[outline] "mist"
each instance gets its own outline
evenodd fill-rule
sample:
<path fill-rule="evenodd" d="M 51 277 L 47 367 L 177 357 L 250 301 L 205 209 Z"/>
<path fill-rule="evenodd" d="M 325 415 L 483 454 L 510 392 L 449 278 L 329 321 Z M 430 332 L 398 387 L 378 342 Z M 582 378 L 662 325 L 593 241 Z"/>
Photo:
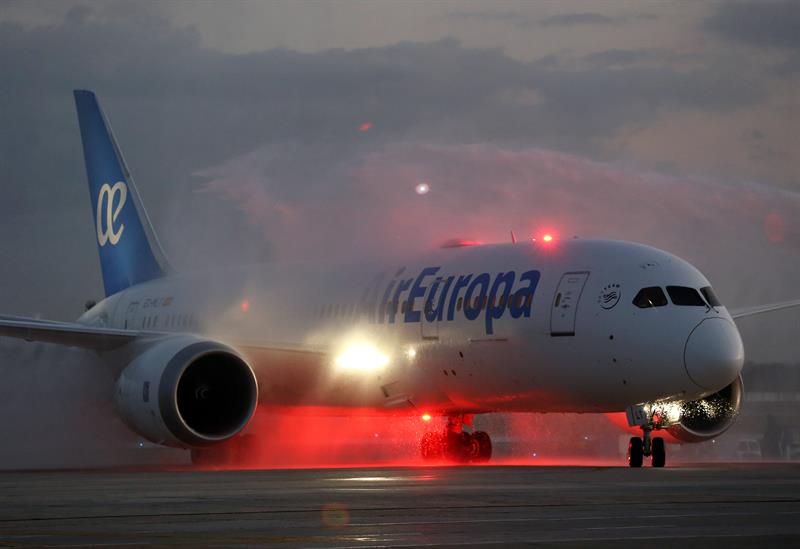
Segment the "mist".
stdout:
<path fill-rule="evenodd" d="M 4 76 L 0 110 L 0 313 L 74 321 L 87 299 L 100 299 L 103 293 L 71 89 L 96 89 L 169 257 L 182 272 L 248 263 L 310 261 L 321 265 L 383 260 L 433 249 L 452 237 L 491 243 L 555 234 L 557 238 L 615 238 L 651 244 L 689 260 L 708 277 L 729 309 L 799 298 L 796 272 L 800 261 L 800 166 L 796 152 L 799 60 L 796 40 L 783 23 L 797 18 L 798 5 L 778 2 L 754 14 L 749 3 L 650 6 L 648 16 L 625 14 L 628 5 L 573 25 L 569 6 L 511 4 L 492 12 L 458 4 L 398 4 L 368 29 L 353 6 L 343 4 L 335 26 L 284 25 L 307 17 L 308 5 L 284 6 L 284 12 L 233 3 L 225 7 L 227 25 L 251 29 L 232 40 L 214 8 L 180 3 L 0 2 L 0 71 Z M 4 418 L 0 464 L 4 468 L 82 467 L 188 463 L 187 451 L 154 448 L 122 425 L 111 404 L 114 376 L 93 353 L 0 338 L 0 413 Z M 250 430 L 269 433 L 259 452 L 259 466 L 320 465 L 414 461 L 420 418 L 310 419 L 259 415 Z M 498 455 L 507 460 L 615 459 L 625 437 L 602 417 L 503 415 L 476 419 L 499 433 Z M 743 320 L 739 324 L 750 363 L 797 363 L 800 313 L 790 310 Z M 795 383 L 778 370 L 769 387 Z M 591 437 L 604 439 L 599 452 L 588 448 Z M 418 10 L 431 9 L 423 26 Z M 325 431 L 341 434 L 320 442 Z"/>
<path fill-rule="evenodd" d="M 268 243 L 271 261 L 357 262 L 367 258 L 383 260 L 436 248 L 451 238 L 473 239 L 486 243 L 509 242 L 512 229 L 520 239 L 536 238 L 547 232 L 561 238 L 610 238 L 634 241 L 662 248 L 695 264 L 711 281 L 723 301 L 731 309 L 795 298 L 795 268 L 800 262 L 800 232 L 796 214 L 800 209 L 800 193 L 756 183 L 733 183 L 690 174 L 672 175 L 604 162 L 542 148 L 503 147 L 485 143 L 414 143 L 408 141 L 379 145 L 337 146 L 333 155 L 328 144 L 264 147 L 197 174 L 196 191 L 204 200 L 235 209 L 245 230 L 241 240 Z M 741 322 L 749 359 L 757 361 L 792 361 L 798 352 L 794 339 L 800 315 L 790 311 Z M 198 264 L 211 253 L 194 245 L 189 237 L 195 226 L 206 235 L 226 234 L 226 225 L 219 216 L 197 218 L 197 225 L 168 228 L 168 234 L 181 234 L 185 262 Z M 423 182 L 429 191 L 420 195 L 415 188 Z"/>

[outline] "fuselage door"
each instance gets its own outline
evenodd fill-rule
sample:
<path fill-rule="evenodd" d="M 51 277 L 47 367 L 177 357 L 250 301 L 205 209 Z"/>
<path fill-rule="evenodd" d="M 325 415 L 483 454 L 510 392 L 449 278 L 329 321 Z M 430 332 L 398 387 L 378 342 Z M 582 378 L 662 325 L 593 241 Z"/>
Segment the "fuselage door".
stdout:
<path fill-rule="evenodd" d="M 124 329 L 130 329 L 139 328 L 136 322 L 138 316 L 139 308 L 140 303 L 139 300 L 135 300 L 128 303 L 124 313 Z"/>
<path fill-rule="evenodd" d="M 555 295 L 551 312 L 551 336 L 575 336 L 575 327 L 576 315 L 582 291 L 590 272 L 567 272 L 561 278 Z"/>

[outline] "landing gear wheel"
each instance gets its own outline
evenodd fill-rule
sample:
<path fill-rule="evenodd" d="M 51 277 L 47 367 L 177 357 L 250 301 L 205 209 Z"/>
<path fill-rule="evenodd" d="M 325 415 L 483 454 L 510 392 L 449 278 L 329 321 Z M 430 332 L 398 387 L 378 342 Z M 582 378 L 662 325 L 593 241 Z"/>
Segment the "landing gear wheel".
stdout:
<path fill-rule="evenodd" d="M 447 417 L 447 424 L 441 432 L 426 432 L 422 437 L 420 443 L 420 454 L 423 460 L 427 461 L 443 459 L 457 463 L 479 463 L 488 462 L 491 458 L 493 449 L 490 435 L 484 431 L 467 432 L 464 427 L 472 427 L 473 414 L 454 414 Z"/>
<path fill-rule="evenodd" d="M 652 439 L 652 466 L 654 467 L 661 468 L 665 466 L 666 457 L 666 453 L 665 448 L 664 439 L 660 437 L 656 437 Z"/>
<path fill-rule="evenodd" d="M 644 453 L 643 450 L 643 442 L 641 438 L 637 437 L 631 437 L 628 446 L 628 462 L 630 467 L 634 468 L 638 468 L 642 466 Z"/>
<path fill-rule="evenodd" d="M 471 435 L 465 432 L 454 433 L 453 431 L 446 434 L 446 440 L 444 452 L 446 458 L 452 461 L 460 463 L 465 463 L 469 461 L 478 454 L 478 445 Z"/>
<path fill-rule="evenodd" d="M 492 454 L 492 444 L 491 439 L 488 433 L 481 431 L 476 431 L 472 436 L 478 445 L 478 455 L 472 460 L 483 463 L 490 461 Z"/>

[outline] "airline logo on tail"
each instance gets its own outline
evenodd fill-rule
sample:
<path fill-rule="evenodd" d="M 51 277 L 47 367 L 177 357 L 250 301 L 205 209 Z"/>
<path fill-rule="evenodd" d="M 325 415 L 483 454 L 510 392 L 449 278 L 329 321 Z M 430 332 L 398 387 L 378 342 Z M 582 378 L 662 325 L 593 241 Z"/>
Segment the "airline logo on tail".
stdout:
<path fill-rule="evenodd" d="M 122 210 L 126 202 L 128 191 L 127 186 L 124 182 L 120 181 L 112 186 L 105 182 L 101 187 L 98 195 L 97 204 L 97 217 L 96 222 L 98 241 L 101 247 L 105 246 L 109 241 L 111 245 L 117 245 L 125 228 L 124 222 L 115 230 L 114 225 Z M 119 199 L 115 207 L 114 205 L 116 196 L 119 195 Z M 103 217 L 105 217 L 105 227 L 103 223 Z"/>

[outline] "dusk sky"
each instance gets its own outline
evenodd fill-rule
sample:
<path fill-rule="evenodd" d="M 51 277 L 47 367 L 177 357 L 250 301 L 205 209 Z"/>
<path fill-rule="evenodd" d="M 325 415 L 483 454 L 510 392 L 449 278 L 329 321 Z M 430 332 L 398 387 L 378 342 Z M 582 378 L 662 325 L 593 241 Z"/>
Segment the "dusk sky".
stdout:
<path fill-rule="evenodd" d="M 689 260 L 708 276 L 725 302 L 733 307 L 800 298 L 800 160 L 797 137 L 800 119 L 800 2 L 338 2 L 121 2 L 0 0 L 0 281 L 0 312 L 70 320 L 81 314 L 84 300 L 103 296 L 72 89 L 96 90 L 168 254 L 180 268 L 262 261 L 382 256 L 434 247 L 454 236 L 504 242 L 511 229 L 526 237 L 548 230 L 564 236 L 621 238 L 658 246 Z M 796 360 L 800 313 L 789 311 L 742 321 L 741 330 L 752 359 Z M 430 186 L 427 194 L 414 192 L 422 181 Z"/>

